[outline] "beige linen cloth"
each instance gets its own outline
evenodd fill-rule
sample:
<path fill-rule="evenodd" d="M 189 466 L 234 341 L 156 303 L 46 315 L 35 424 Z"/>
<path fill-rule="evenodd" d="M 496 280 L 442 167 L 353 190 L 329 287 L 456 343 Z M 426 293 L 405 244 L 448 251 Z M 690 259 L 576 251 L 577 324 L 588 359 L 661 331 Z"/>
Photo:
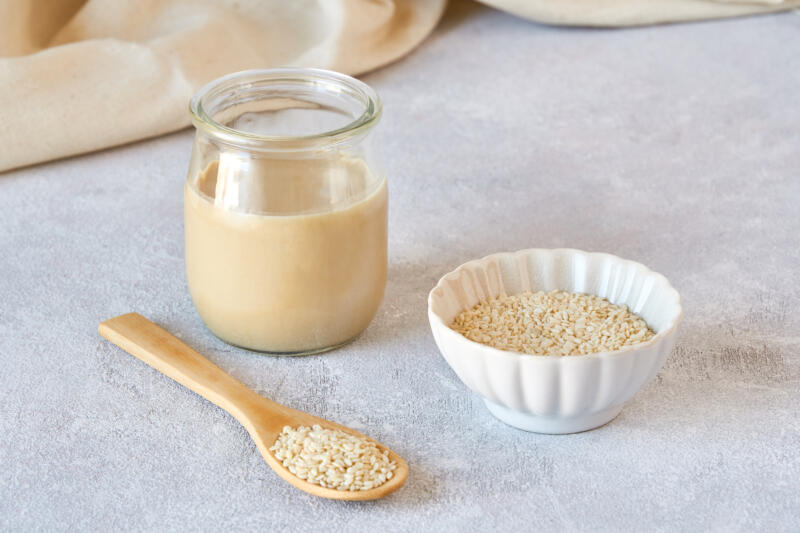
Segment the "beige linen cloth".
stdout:
<path fill-rule="evenodd" d="M 312 66 L 359 74 L 392 61 L 411 50 L 431 32 L 441 16 L 447 0 L 0 0 L 0 171 L 75 154 L 83 153 L 181 129 L 189 124 L 187 103 L 197 88 L 219 76 L 238 70 L 284 66 Z M 644 24 L 761 13 L 800 6 L 800 0 L 482 0 L 491 5 L 532 20 L 557 24 L 612 26 Z"/>

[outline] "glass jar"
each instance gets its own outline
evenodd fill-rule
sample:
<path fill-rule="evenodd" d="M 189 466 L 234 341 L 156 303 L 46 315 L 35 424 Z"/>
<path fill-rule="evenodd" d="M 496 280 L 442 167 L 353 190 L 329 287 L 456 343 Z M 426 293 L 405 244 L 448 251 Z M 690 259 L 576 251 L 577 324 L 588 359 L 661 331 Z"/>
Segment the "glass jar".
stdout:
<path fill-rule="evenodd" d="M 366 328 L 379 307 L 385 288 L 387 268 L 387 186 L 372 130 L 382 116 L 378 95 L 364 83 L 343 74 L 314 69 L 275 69 L 247 71 L 228 75 L 201 88 L 189 105 L 196 134 L 184 195 L 187 283 L 196 309 L 207 327 L 225 342 L 251 350 L 290 355 L 309 354 L 328 350 L 349 342 Z"/>

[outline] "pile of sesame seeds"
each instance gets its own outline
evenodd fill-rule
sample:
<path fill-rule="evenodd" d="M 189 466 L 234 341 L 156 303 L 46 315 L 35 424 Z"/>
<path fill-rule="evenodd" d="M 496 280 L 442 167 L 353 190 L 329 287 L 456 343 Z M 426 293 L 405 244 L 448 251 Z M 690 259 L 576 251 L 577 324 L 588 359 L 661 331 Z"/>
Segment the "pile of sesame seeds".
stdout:
<path fill-rule="evenodd" d="M 556 290 L 549 292 L 526 292 L 518 295 L 504 296 L 480 302 L 474 307 L 459 314 L 450 327 L 469 339 L 498 349 L 536 355 L 581 355 L 612 351 L 647 341 L 655 335 L 644 320 L 628 310 L 625 305 L 616 305 L 598 296 Z"/>
<path fill-rule="evenodd" d="M 278 460 L 294 475 L 313 484 L 342 491 L 352 491 L 369 490 L 381 485 L 393 477 L 393 472 L 397 467 L 397 463 L 389 459 L 388 450 L 381 451 L 375 442 L 354 436 L 340 430 L 325 429 L 315 424 L 312 428 L 305 426 L 294 428 L 285 426 L 276 441 L 270 449 Z"/>

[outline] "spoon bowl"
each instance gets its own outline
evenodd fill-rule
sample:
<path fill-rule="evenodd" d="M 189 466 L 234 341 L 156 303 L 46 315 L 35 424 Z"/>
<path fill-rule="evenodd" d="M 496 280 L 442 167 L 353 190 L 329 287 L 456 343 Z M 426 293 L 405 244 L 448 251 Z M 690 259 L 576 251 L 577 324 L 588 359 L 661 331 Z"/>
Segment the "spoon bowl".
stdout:
<path fill-rule="evenodd" d="M 408 466 L 400 456 L 381 444 L 354 430 L 327 420 L 279 404 L 259 395 L 226 373 L 207 359 L 162 328 L 137 313 L 128 313 L 102 322 L 98 329 L 101 335 L 122 349 L 225 410 L 240 422 L 251 436 L 268 465 L 281 477 L 297 488 L 313 495 L 325 498 L 341 500 L 372 500 L 384 497 L 398 489 L 405 483 L 408 475 Z M 368 490 L 341 490 L 323 487 L 299 478 L 288 470 L 269 450 L 285 427 L 312 426 L 316 424 L 328 429 L 335 429 L 376 443 L 380 449 L 388 451 L 389 458 L 397 464 L 391 479 L 380 485 Z"/>

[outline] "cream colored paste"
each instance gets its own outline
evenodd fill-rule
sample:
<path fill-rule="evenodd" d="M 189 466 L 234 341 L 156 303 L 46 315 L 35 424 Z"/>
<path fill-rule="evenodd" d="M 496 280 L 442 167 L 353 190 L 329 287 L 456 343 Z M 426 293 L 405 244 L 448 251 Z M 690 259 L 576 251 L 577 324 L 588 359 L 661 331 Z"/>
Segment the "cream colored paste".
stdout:
<path fill-rule="evenodd" d="M 185 190 L 186 279 L 196 308 L 209 329 L 226 342 L 251 349 L 274 352 L 311 351 L 340 344 L 359 334 L 370 323 L 383 297 L 387 267 L 387 191 L 385 180 L 371 175 L 362 160 L 227 161 L 213 162 Z"/>

